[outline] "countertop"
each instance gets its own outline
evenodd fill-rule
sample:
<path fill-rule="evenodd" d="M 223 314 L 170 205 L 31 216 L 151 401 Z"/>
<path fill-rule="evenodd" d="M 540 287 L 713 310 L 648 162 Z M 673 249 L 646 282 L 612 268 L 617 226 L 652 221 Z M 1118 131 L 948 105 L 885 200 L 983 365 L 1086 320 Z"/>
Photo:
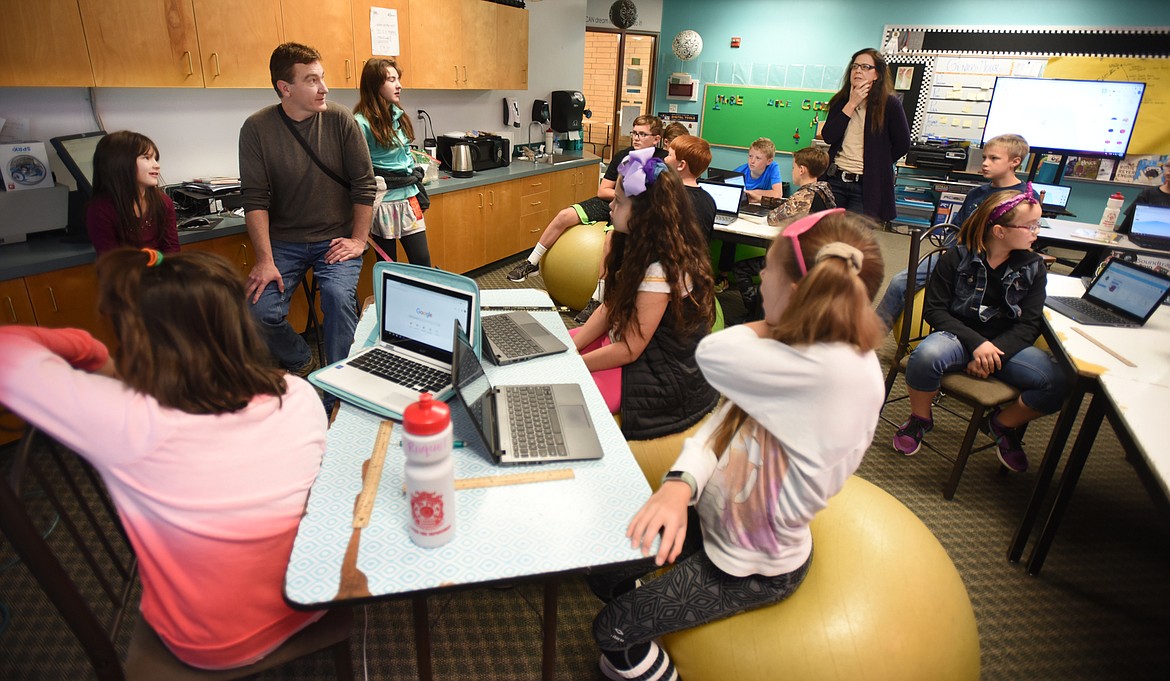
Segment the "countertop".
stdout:
<path fill-rule="evenodd" d="M 89 264 L 95 261 L 97 255 L 89 241 L 64 236 L 59 230 L 29 235 L 25 242 L 0 246 L 0 281 L 13 279 L 71 267 Z M 426 186 L 428 194 L 433 195 L 473 188 L 542 174 L 599 164 L 602 159 L 585 151 L 581 158 L 564 161 L 554 165 L 515 160 L 507 167 L 478 172 L 470 178 L 455 178 L 442 171 L 438 180 Z M 246 230 L 243 217 L 228 216 L 210 230 L 179 230 L 180 245 L 244 233 Z"/>

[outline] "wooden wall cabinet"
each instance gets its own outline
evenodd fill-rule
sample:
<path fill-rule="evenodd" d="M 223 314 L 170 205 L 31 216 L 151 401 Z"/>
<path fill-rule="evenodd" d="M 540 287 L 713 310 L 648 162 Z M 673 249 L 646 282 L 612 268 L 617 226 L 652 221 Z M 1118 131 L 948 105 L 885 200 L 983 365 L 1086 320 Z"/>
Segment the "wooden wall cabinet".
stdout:
<path fill-rule="evenodd" d="M 330 3 L 317 0 L 281 0 L 284 40 L 303 43 L 313 47 L 321 53 L 326 85 L 342 88 L 357 88 L 359 72 L 355 60 L 353 15 L 349 0 L 334 0 Z M 365 28 L 368 33 L 368 20 Z"/>
<path fill-rule="evenodd" d="M 494 89 L 509 89 L 526 90 L 528 86 L 529 16 L 527 10 L 503 5 L 496 5 L 497 25 L 495 61 L 497 68 Z"/>
<path fill-rule="evenodd" d="M 197 27 L 199 49 L 202 56 L 202 70 L 205 86 L 209 88 L 271 88 L 270 72 L 268 66 L 272 49 L 282 42 L 280 0 L 250 0 L 246 3 L 235 0 L 193 0 Z"/>
<path fill-rule="evenodd" d="M 76 0 L 39 0 L 35 2 L 6 2 L 0 22 L 0 86 L 92 87 L 94 83 L 80 12 Z"/>
<path fill-rule="evenodd" d="M 525 232 L 521 228 L 521 208 L 520 197 L 523 180 L 515 180 L 486 186 L 488 207 L 484 214 L 485 251 L 482 265 L 505 258 L 532 246 L 527 240 Z"/>
<path fill-rule="evenodd" d="M 78 0 L 95 83 L 99 87 L 204 87 L 204 82 L 192 0 Z"/>
<path fill-rule="evenodd" d="M 415 89 L 457 89 L 461 87 L 462 45 L 464 28 L 462 18 L 462 0 L 409 0 L 409 15 L 407 24 L 399 23 L 408 27 L 411 38 L 412 55 L 410 60 L 413 70 L 404 81 Z"/>
<path fill-rule="evenodd" d="M 358 61 L 358 69 L 359 75 L 367 60 L 374 56 L 369 26 L 371 7 L 396 10 L 399 30 L 399 55 L 376 55 L 380 57 L 393 57 L 399 65 L 399 70 L 404 73 L 404 83 L 413 88 L 414 80 L 410 23 L 410 0 L 352 0 L 352 19 L 354 30 L 355 55 Z M 427 45 L 430 41 L 424 40 L 422 44 Z"/>

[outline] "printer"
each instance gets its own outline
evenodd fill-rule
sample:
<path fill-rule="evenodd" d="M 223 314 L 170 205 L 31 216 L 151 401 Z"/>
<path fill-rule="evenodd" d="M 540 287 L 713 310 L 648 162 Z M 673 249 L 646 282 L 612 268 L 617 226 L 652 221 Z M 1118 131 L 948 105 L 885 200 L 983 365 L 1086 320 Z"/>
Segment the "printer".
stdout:
<path fill-rule="evenodd" d="M 911 166 L 922 168 L 933 168 L 954 171 L 964 171 L 968 164 L 968 149 L 970 142 L 963 140 L 955 140 L 932 138 L 917 140 L 912 143 L 906 157 L 906 163 Z"/>

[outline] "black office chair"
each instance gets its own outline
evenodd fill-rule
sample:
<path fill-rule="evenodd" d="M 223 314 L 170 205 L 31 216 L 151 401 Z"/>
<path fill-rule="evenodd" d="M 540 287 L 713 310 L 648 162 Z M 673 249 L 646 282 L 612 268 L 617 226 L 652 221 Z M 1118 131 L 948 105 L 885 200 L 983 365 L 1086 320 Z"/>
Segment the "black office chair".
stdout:
<path fill-rule="evenodd" d="M 135 609 L 136 558 L 105 488 L 94 469 L 35 428 L 29 427 L 17 449 L 8 479 L 0 481 L 0 529 L 81 644 L 99 680 L 225 681 L 249 676 L 328 647 L 332 652 L 339 681 L 353 681 L 353 671 L 349 648 L 352 614 L 348 609 L 335 610 L 300 632 L 258 663 L 230 670 L 210 671 L 193 668 L 176 659 Z M 68 537 L 54 537 L 35 525 L 34 517 L 45 513 L 56 514 Z M 135 619 L 126 660 L 121 660 L 116 647 L 124 625 Z"/>

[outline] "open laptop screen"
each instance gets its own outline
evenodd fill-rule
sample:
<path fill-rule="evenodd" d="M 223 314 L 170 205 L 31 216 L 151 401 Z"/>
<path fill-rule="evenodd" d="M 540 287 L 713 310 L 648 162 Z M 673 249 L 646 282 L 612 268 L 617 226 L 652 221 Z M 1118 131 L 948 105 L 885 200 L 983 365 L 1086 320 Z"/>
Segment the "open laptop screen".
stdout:
<path fill-rule="evenodd" d="M 699 186 L 713 198 L 717 211 L 727 213 L 736 213 L 739 208 L 743 191 L 744 190 L 740 187 L 719 183 L 707 182 L 699 182 Z"/>
<path fill-rule="evenodd" d="M 1141 320 L 1147 318 L 1151 310 L 1158 305 L 1170 286 L 1170 281 L 1154 273 L 1121 260 L 1115 259 L 1109 261 L 1108 266 L 1092 284 L 1086 294 L 1087 298 L 1126 312 Z"/>
<path fill-rule="evenodd" d="M 455 289 L 386 271 L 383 280 L 381 330 L 382 341 L 449 363 L 453 352 L 453 335 L 457 322 L 470 329 L 474 297 L 470 292 Z"/>
<path fill-rule="evenodd" d="M 1071 188 L 1066 186 L 1032 183 L 1033 190 L 1037 193 L 1044 191 L 1043 205 L 1062 208 L 1066 208 L 1071 192 Z"/>
<path fill-rule="evenodd" d="M 1170 207 L 1143 205 L 1134 205 L 1134 217 L 1131 230 L 1131 234 L 1135 235 L 1155 237 L 1170 244 Z"/>

